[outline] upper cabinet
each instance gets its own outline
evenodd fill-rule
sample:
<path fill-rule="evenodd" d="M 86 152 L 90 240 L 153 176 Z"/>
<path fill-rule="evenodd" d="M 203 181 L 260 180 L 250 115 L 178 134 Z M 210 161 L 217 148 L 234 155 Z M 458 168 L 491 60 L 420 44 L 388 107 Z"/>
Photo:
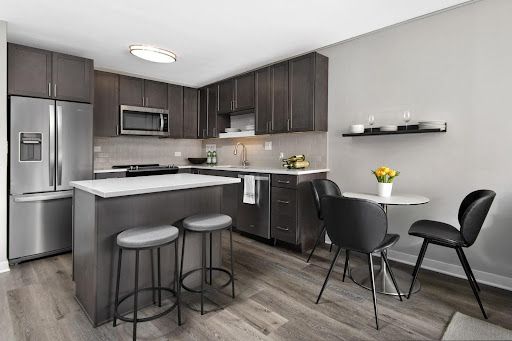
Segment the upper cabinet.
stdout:
<path fill-rule="evenodd" d="M 93 61 L 92 60 L 14 44 L 8 44 L 8 94 L 13 95 L 28 96 L 89 103 L 92 102 L 94 87 Z"/>
<path fill-rule="evenodd" d="M 163 109 L 168 109 L 168 95 L 167 84 L 159 82 L 121 75 L 119 83 L 119 100 L 121 105 L 129 105 L 143 107 L 149 107 Z"/>
<path fill-rule="evenodd" d="M 183 127 L 183 138 L 198 138 L 198 96 L 199 94 L 197 89 L 186 87 L 184 87 L 183 98 L 183 114 L 184 118 Z"/>
<path fill-rule="evenodd" d="M 183 112 L 183 86 L 168 84 L 168 94 L 169 116 L 169 125 L 170 137 L 175 138 L 183 138 L 184 115 Z"/>
<path fill-rule="evenodd" d="M 288 62 L 281 62 L 281 63 L 270 66 L 270 94 L 271 112 L 270 133 L 281 133 L 290 131 L 289 106 L 289 102 L 288 93 L 289 89 L 288 70 Z"/>
<path fill-rule="evenodd" d="M 116 136 L 119 134 L 119 75 L 111 73 L 99 71 L 95 71 L 94 74 L 95 83 L 94 90 L 94 104 L 93 108 L 94 116 L 94 136 L 99 136 L 103 137 Z"/>
<path fill-rule="evenodd" d="M 217 88 L 217 114 L 226 114 L 248 110 L 252 110 L 255 106 L 255 77 L 254 72 L 250 72 L 218 83 Z"/>
<path fill-rule="evenodd" d="M 317 53 L 312 53 L 293 59 L 289 61 L 289 125 L 288 129 L 291 131 L 327 131 L 328 67 L 328 58 Z"/>

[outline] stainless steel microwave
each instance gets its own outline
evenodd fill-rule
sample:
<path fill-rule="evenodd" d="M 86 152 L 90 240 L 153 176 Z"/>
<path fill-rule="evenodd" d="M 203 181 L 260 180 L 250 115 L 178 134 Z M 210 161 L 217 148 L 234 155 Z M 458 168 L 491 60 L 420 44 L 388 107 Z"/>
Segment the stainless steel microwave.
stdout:
<path fill-rule="evenodd" d="M 170 136 L 169 125 L 169 111 L 164 109 L 120 105 L 120 135 L 135 135 L 158 136 Z"/>

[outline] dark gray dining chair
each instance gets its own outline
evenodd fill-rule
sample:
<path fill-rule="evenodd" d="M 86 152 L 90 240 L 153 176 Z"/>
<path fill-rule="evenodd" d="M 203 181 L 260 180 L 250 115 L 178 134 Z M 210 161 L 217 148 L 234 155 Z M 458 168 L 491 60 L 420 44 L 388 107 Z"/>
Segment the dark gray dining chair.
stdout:
<path fill-rule="evenodd" d="M 317 212 L 318 219 L 321 220 L 321 230 L 317 238 L 313 248 L 306 261 L 308 264 L 312 256 L 321 239 L 326 231 L 326 227 L 324 219 L 322 212 L 321 204 L 321 200 L 324 196 L 328 195 L 337 196 L 341 197 L 341 191 L 337 184 L 331 180 L 325 179 L 315 179 L 310 182 L 312 190 L 314 200 Z M 330 252 L 332 248 L 332 244 L 331 243 Z"/>
<path fill-rule="evenodd" d="M 322 211 L 326 225 L 327 233 L 329 237 L 338 248 L 333 259 L 321 290 L 316 302 L 318 304 L 341 250 L 353 251 L 362 253 L 367 255 L 373 300 L 376 324 L 376 328 L 379 329 L 377 310 L 377 306 L 372 254 L 380 252 L 383 260 L 387 266 L 392 280 L 399 297 L 402 302 L 402 298 L 398 286 L 388 261 L 385 250 L 395 244 L 399 239 L 399 235 L 387 233 L 388 222 L 386 213 L 380 205 L 374 202 L 362 199 L 358 199 L 334 196 L 324 196 L 321 201 Z M 346 259 L 344 269 L 344 276 L 347 269 L 348 259 Z"/>
<path fill-rule="evenodd" d="M 462 248 L 471 247 L 476 240 L 482 227 L 496 194 L 493 190 L 477 190 L 467 195 L 462 202 L 459 208 L 458 215 L 458 219 L 460 226 L 460 230 L 451 225 L 441 222 L 429 220 L 421 220 L 413 223 L 409 230 L 409 234 L 415 236 L 420 237 L 424 239 L 412 276 L 413 277 L 407 298 L 410 298 L 412 289 L 413 288 L 429 243 L 455 249 L 480 308 L 485 320 L 487 316 L 478 293 L 480 289 Z"/>

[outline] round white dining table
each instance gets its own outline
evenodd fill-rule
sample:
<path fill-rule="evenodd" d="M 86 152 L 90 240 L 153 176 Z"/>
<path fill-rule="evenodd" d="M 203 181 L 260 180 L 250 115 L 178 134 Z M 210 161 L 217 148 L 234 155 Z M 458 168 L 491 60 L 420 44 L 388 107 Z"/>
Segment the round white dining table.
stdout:
<path fill-rule="evenodd" d="M 387 197 L 382 197 L 375 194 L 365 193 L 344 192 L 342 195 L 349 198 L 354 198 L 370 200 L 379 204 L 383 207 L 386 213 L 389 205 L 398 206 L 419 205 L 428 203 L 430 199 L 424 196 L 408 194 L 398 194 Z M 376 265 L 374 270 L 375 274 L 375 288 L 377 292 L 389 295 L 399 295 L 394 286 L 385 263 L 381 260 L 380 264 Z M 371 291 L 371 279 L 367 265 L 354 268 L 349 269 L 350 276 L 355 283 Z M 400 270 L 396 269 L 393 272 L 401 294 L 407 294 L 412 280 L 412 275 Z M 417 280 L 412 290 L 412 294 L 420 290 L 420 282 Z"/>

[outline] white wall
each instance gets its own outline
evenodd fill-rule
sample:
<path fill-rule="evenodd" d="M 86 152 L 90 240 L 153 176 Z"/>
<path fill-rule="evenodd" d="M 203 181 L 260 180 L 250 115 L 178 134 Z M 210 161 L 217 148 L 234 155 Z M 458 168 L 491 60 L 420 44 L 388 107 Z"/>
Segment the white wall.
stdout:
<path fill-rule="evenodd" d="M 415 262 L 422 240 L 407 234 L 410 224 L 419 219 L 441 220 L 457 226 L 457 211 L 462 198 L 473 189 L 486 188 L 496 190 L 497 196 L 477 241 L 466 253 L 478 279 L 512 291 L 512 159 L 512 0 L 485 0 L 393 27 L 318 51 L 329 57 L 329 120 L 328 151 L 330 177 L 346 191 L 376 192 L 376 182 L 370 170 L 383 164 L 401 170 L 401 175 L 395 181 L 395 191 L 425 195 L 431 199 L 431 204 L 413 207 L 392 207 L 389 211 L 389 231 L 401 234 L 401 240 L 390 255 L 395 259 L 411 263 Z M 377 126 L 384 123 L 401 123 L 401 112 L 407 109 L 412 112 L 412 120 L 445 119 L 448 123 L 448 132 L 444 134 L 429 134 L 348 138 L 339 137 L 351 123 L 366 123 L 368 114 L 375 114 Z M 429 245 L 424 265 L 442 272 L 463 276 L 463 272 L 454 250 Z"/>
<path fill-rule="evenodd" d="M 0 272 L 8 271 L 9 269 L 7 258 L 7 173 L 7 107 L 7 23 L 0 20 Z"/>

